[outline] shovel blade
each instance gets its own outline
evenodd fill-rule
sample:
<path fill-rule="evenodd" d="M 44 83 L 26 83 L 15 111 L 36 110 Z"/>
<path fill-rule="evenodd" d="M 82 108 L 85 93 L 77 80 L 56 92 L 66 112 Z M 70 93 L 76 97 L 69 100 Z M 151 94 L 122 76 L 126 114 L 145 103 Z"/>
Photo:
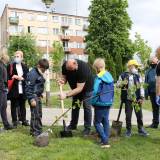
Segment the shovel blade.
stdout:
<path fill-rule="evenodd" d="M 112 137 L 116 137 L 121 135 L 121 131 L 123 122 L 119 121 L 113 121 L 112 124 L 110 136 Z"/>

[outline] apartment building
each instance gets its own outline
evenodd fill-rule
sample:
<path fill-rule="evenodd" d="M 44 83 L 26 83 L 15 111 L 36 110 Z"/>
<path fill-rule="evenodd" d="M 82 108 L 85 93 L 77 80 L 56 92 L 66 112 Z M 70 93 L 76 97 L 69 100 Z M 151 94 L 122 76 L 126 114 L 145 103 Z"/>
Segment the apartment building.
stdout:
<path fill-rule="evenodd" d="M 19 8 L 15 8 L 8 5 L 6 5 L 2 14 L 1 19 L 1 46 L 4 47 L 8 44 L 8 41 L 11 36 L 17 36 L 22 32 L 27 32 L 31 33 L 35 36 L 37 45 L 43 52 L 46 52 L 47 41 L 48 42 L 49 50 L 53 49 L 52 48 L 52 45 L 54 41 L 61 41 L 63 45 L 66 54 L 70 54 L 85 55 L 84 51 L 85 47 L 84 37 L 87 33 L 88 21 L 87 17 L 77 16 L 58 13 L 54 13 L 50 12 L 47 16 L 47 13 L 43 11 L 38 11 L 26 9 Z"/>

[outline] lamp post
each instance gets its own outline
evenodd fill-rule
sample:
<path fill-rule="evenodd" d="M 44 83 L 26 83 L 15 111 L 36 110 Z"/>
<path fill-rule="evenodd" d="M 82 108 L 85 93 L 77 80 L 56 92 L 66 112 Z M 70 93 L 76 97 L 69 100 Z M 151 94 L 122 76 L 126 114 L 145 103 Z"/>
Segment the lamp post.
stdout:
<path fill-rule="evenodd" d="M 46 57 L 49 62 L 49 39 L 48 41 L 49 37 L 49 28 L 48 30 L 49 26 L 48 24 L 49 16 L 49 10 L 51 6 L 54 2 L 54 0 L 43 0 L 41 1 L 45 4 L 47 17 L 47 27 L 48 31 L 47 38 L 46 53 Z M 46 106 L 48 107 L 49 106 L 50 92 L 50 75 L 49 68 L 46 72 Z"/>

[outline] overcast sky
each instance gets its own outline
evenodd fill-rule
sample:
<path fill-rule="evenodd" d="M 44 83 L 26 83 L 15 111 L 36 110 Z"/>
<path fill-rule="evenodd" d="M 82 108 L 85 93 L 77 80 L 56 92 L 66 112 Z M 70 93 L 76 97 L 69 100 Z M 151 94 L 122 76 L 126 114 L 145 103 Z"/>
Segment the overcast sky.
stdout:
<path fill-rule="evenodd" d="M 131 37 L 133 40 L 135 32 L 137 32 L 141 34 L 142 38 L 143 38 L 148 41 L 149 45 L 152 47 L 153 51 L 157 48 L 156 47 L 160 45 L 160 0 L 129 0 L 129 7 L 128 12 L 133 22 L 131 33 Z M 78 15 L 87 16 L 89 12 L 88 11 L 88 7 L 90 3 L 90 0 L 55 0 L 55 2 L 53 6 L 56 10 L 56 12 L 72 14 L 76 14 L 76 7 L 77 9 L 77 13 Z M 43 4 L 42 5 L 41 0 L 0 0 L 0 15 L 2 12 L 4 7 L 7 3 L 12 6 L 23 8 L 28 8 L 38 10 L 44 10 L 45 8 Z"/>

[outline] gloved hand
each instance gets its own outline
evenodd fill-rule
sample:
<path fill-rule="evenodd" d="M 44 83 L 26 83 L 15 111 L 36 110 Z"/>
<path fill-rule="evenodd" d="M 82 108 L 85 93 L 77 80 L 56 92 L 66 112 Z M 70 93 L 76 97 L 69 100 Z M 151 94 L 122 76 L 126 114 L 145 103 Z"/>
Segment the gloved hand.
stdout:
<path fill-rule="evenodd" d="M 159 105 L 160 107 L 160 96 L 156 96 L 156 101 L 157 105 Z"/>

